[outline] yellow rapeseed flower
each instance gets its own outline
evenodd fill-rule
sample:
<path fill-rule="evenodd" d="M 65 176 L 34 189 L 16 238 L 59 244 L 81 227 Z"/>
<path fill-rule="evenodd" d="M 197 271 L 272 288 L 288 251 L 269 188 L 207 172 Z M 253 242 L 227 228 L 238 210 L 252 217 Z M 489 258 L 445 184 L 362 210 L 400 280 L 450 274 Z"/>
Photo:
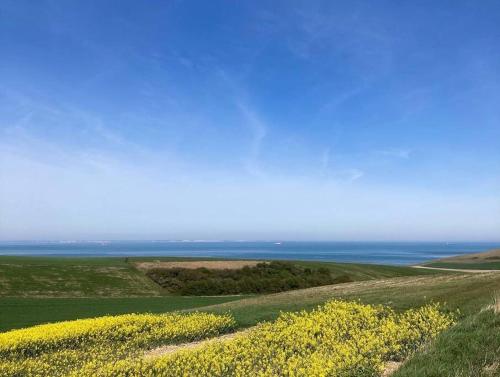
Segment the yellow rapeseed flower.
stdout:
<path fill-rule="evenodd" d="M 207 376 L 222 377 L 230 376 L 239 377 L 255 376 L 262 377 L 288 376 L 293 377 L 358 377 L 379 376 L 386 361 L 403 359 L 453 324 L 453 317 L 440 311 L 439 305 L 430 305 L 398 314 L 386 307 L 334 300 L 310 312 L 283 313 L 273 322 L 263 323 L 231 340 L 210 342 L 195 349 L 187 349 L 156 358 L 144 358 L 144 350 L 162 344 L 185 342 L 210 337 L 230 330 L 236 324 L 231 316 L 202 313 L 154 315 L 149 314 L 114 316 L 44 325 L 0 334 L 0 376 L 55 377 L 59 376 L 86 377 L 203 377 Z"/>

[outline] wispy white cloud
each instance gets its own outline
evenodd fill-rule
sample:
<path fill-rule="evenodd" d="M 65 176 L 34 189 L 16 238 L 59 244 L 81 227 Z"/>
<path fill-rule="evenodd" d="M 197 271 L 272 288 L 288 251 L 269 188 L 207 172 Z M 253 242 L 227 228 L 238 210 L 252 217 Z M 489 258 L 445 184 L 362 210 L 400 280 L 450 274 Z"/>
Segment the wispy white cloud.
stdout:
<path fill-rule="evenodd" d="M 10 91 L 1 91 L 0 94 L 6 99 L 9 109 L 12 113 L 8 119 L 2 118 L 1 129 L 5 135 L 11 137 L 11 141 L 32 141 L 36 139 L 39 144 L 50 144 L 55 147 L 65 148 L 70 146 L 85 150 L 85 146 L 94 147 L 127 148 L 128 151 L 139 153 L 147 151 L 141 145 L 125 137 L 114 127 L 108 125 L 109 121 L 95 112 L 73 104 L 68 101 L 54 101 L 47 97 Z M 52 133 L 50 138 L 44 137 L 43 129 Z"/>
<path fill-rule="evenodd" d="M 251 137 L 249 153 L 245 160 L 245 166 L 247 171 L 251 174 L 259 176 L 263 174 L 260 165 L 260 158 L 263 140 L 266 136 L 268 131 L 268 127 L 264 121 L 260 117 L 255 110 L 246 103 L 239 101 L 236 104 L 244 120 L 246 125 L 251 130 Z"/>
<path fill-rule="evenodd" d="M 364 171 L 358 168 L 352 167 L 343 167 L 340 163 L 333 161 L 331 150 L 329 147 L 323 149 L 320 159 L 319 178 L 338 183 L 340 184 L 348 182 L 353 182 L 361 178 L 365 175 Z"/>
<path fill-rule="evenodd" d="M 345 169 L 339 170 L 334 173 L 334 177 L 338 180 L 340 180 L 346 182 L 353 182 L 361 178 L 365 175 L 364 171 L 361 170 L 356 168 L 348 168 L 350 169 Z"/>
<path fill-rule="evenodd" d="M 330 157 L 331 153 L 330 148 L 325 148 L 322 153 L 321 155 L 320 164 L 320 173 L 321 175 L 325 175 L 329 168 L 330 164 Z"/>
<path fill-rule="evenodd" d="M 227 91 L 229 100 L 236 110 L 238 115 L 242 120 L 241 124 L 249 131 L 248 147 L 243 149 L 244 150 L 242 158 L 246 172 L 254 176 L 263 176 L 264 172 L 261 165 L 261 159 L 262 147 L 264 140 L 268 134 L 270 127 L 268 123 L 264 120 L 260 111 L 254 106 L 249 98 L 248 90 L 242 79 L 237 79 L 220 66 L 216 65 L 213 69 L 221 84 Z"/>
<path fill-rule="evenodd" d="M 403 159 L 410 159 L 412 152 L 413 154 L 413 150 L 408 148 L 388 148 L 390 149 L 385 149 L 377 151 L 377 154 L 384 156 Z"/>
<path fill-rule="evenodd" d="M 352 88 L 350 88 L 344 91 L 331 96 L 331 97 L 324 102 L 321 108 L 321 111 L 335 111 L 346 102 L 351 100 L 360 94 L 369 87 L 367 83 L 363 83 Z"/>

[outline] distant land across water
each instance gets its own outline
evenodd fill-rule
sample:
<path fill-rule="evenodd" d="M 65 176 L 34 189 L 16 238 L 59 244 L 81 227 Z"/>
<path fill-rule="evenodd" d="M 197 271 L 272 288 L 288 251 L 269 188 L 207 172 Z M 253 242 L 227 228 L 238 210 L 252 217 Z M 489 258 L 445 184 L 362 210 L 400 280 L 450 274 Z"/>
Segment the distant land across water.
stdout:
<path fill-rule="evenodd" d="M 88 241 L 84 242 L 62 241 L 40 242 L 19 242 L 0 242 L 0 255 L 85 257 L 126 256 L 130 257 L 153 256 L 195 257 L 257 259 L 305 260 L 406 265 L 417 264 L 432 259 L 441 258 L 454 255 L 484 251 L 495 248 L 500 248 L 500 242 L 339 242 L 265 241 L 256 242 L 244 241 L 226 241 L 220 242 L 198 241 Z"/>

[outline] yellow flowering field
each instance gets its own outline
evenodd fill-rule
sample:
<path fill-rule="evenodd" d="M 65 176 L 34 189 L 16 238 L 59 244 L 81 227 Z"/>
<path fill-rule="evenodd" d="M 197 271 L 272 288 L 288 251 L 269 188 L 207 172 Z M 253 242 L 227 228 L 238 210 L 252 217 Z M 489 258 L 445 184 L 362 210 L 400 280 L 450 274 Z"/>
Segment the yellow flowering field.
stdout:
<path fill-rule="evenodd" d="M 209 342 L 200 346 L 153 358 L 144 358 L 144 349 L 151 348 L 151 344 L 167 344 L 171 338 L 177 341 L 206 337 L 226 330 L 234 325 L 232 317 L 203 314 L 185 315 L 170 315 L 177 320 L 164 324 L 170 330 L 138 331 L 136 325 L 129 327 L 125 325 L 117 332 L 106 326 L 102 336 L 107 347 L 97 346 L 93 336 L 82 330 L 80 342 L 91 345 L 78 347 L 76 341 L 61 335 L 61 341 L 55 328 L 51 335 L 40 335 L 39 327 L 17 331 L 20 335 L 10 338 L 1 333 L 0 341 L 2 353 L 10 358 L 0 366 L 0 376 L 93 376 L 97 377 L 140 376 L 200 376 L 342 376 L 357 377 L 380 376 L 387 361 L 404 359 L 453 323 L 453 316 L 443 313 L 437 305 L 431 305 L 397 314 L 389 308 L 334 300 L 310 312 L 283 313 L 273 322 L 262 323 L 253 329 L 230 340 Z M 46 342 L 62 346 L 47 346 L 46 351 L 30 352 L 20 346 L 12 347 L 5 344 L 24 344 L 26 348 L 42 342 L 47 336 Z M 169 335 L 164 337 L 150 334 L 159 331 Z M 31 330 L 35 336 L 31 344 L 28 334 Z M 175 323 L 179 323 L 179 329 L 175 331 Z M 106 317 L 108 322 L 117 317 Z M 94 321 L 107 321 L 102 318 Z"/>
<path fill-rule="evenodd" d="M 204 313 L 174 314 L 130 314 L 115 316 L 110 316 L 40 325 L 29 328 L 0 333 L 0 376 L 65 376 L 72 370 L 77 370 L 87 364 L 100 364 L 113 360 L 142 355 L 141 350 L 161 345 L 193 341 L 223 334 L 233 329 L 235 325 L 234 319 L 228 315 L 219 315 Z"/>
<path fill-rule="evenodd" d="M 453 323 L 452 316 L 442 313 L 436 304 L 398 314 L 386 307 L 380 306 L 364 305 L 354 302 L 332 301 L 312 312 L 284 313 L 274 322 L 262 324 L 255 329 L 230 341 L 210 343 L 197 349 L 182 351 L 152 360 L 124 360 L 95 369 L 87 368 L 79 375 L 114 376 L 248 376 L 357 376 L 380 376 L 386 361 L 403 359 Z"/>

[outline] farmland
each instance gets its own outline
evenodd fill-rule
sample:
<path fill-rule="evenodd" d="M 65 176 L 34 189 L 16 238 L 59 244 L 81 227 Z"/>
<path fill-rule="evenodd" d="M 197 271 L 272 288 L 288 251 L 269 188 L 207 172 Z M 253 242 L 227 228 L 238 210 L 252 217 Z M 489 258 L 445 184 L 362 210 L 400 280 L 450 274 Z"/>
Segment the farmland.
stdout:
<path fill-rule="evenodd" d="M 0 267 L 6 272 L 15 264 L 23 266 L 17 273 L 29 277 L 25 282 L 14 274 L 3 274 L 3 287 L 11 287 L 0 298 L 0 320 L 3 331 L 49 322 L 55 323 L 4 334 L 2 339 L 33 339 L 29 331 L 55 335 L 61 327 L 70 339 L 75 336 L 83 341 L 59 340 L 63 346 L 45 348 L 28 344 L 21 353 L 9 353 L 1 371 L 5 376 L 64 376 L 69 375 L 128 376 L 221 375 L 320 375 L 319 370 L 329 370 L 328 376 L 378 376 L 394 368 L 393 377 L 442 376 L 499 376 L 500 325 L 496 297 L 500 283 L 500 272 L 470 273 L 385 266 L 312 262 L 294 262 L 297 266 L 314 270 L 324 268 L 334 276 L 348 275 L 354 281 L 269 294 L 212 296 L 186 296 L 174 295 L 147 278 L 147 269 L 137 268 L 137 263 L 149 263 L 152 269 L 173 260 L 105 258 L 59 259 L 10 257 L 1 260 Z M 168 334 L 140 321 L 160 321 L 175 317 L 178 324 L 183 316 L 199 319 L 191 323 L 208 323 L 209 332 L 199 328 L 182 336 L 172 335 L 181 327 L 169 325 Z M 86 330 L 85 323 L 117 323 L 131 317 L 133 325 L 125 325 L 127 335 L 108 338 L 105 331 L 97 338 Z M 91 284 L 84 279 L 118 270 L 119 274 Z M 39 278 L 48 276 L 45 267 L 61 281 L 66 278 L 71 284 L 59 284 Z M 108 317 L 70 322 L 57 321 L 104 316 Z M 202 341 L 235 331 L 235 336 L 223 335 L 220 340 Z M 426 327 L 417 326 L 418 318 L 425 318 Z M 207 267 L 197 260 L 194 270 Z M 340 329 L 347 327 L 353 331 L 344 334 Z M 277 352 L 293 348 L 293 354 Z M 315 329 L 313 339 L 308 325 Z M 286 371 L 293 364 L 296 372 Z M 210 323 L 220 323 L 221 327 L 213 327 Z M 242 268 L 240 261 L 233 267 Z M 245 268 L 259 265 L 254 262 Z M 340 332 L 330 334 L 332 328 Z M 152 313 L 130 315 L 125 313 Z M 36 282 L 42 282 L 36 290 Z"/>
<path fill-rule="evenodd" d="M 34 325 L 49 322 L 116 314 L 153 312 L 158 313 L 200 307 L 246 298 L 240 295 L 218 296 L 193 296 L 185 297 L 171 294 L 148 278 L 143 269 L 137 268 L 137 264 L 144 263 L 168 263 L 177 262 L 200 263 L 204 260 L 181 258 L 113 258 L 24 257 L 1 256 L 0 261 L 0 331 Z M 311 262 L 297 261 L 296 264 L 306 268 L 326 268 L 335 276 L 347 275 L 354 281 L 361 281 L 402 276 L 432 276 L 437 272 L 401 267 L 374 265 Z"/>
<path fill-rule="evenodd" d="M 144 351 L 155 346 L 212 337 L 230 330 L 236 325 L 231 315 L 217 315 L 205 313 L 158 315 L 127 315 L 66 322 L 39 326 L 0 334 L 0 374 L 7 376 L 27 375 L 40 377 L 75 376 L 207 376 L 249 376 L 253 375 L 270 376 L 285 375 L 304 376 L 376 376 L 383 372 L 388 361 L 404 359 L 454 323 L 454 315 L 442 313 L 436 304 L 398 314 L 386 307 L 365 305 L 352 302 L 332 301 L 310 312 L 283 313 L 273 322 L 263 324 L 230 340 L 208 343 L 196 348 L 152 358 L 145 358 Z"/>

